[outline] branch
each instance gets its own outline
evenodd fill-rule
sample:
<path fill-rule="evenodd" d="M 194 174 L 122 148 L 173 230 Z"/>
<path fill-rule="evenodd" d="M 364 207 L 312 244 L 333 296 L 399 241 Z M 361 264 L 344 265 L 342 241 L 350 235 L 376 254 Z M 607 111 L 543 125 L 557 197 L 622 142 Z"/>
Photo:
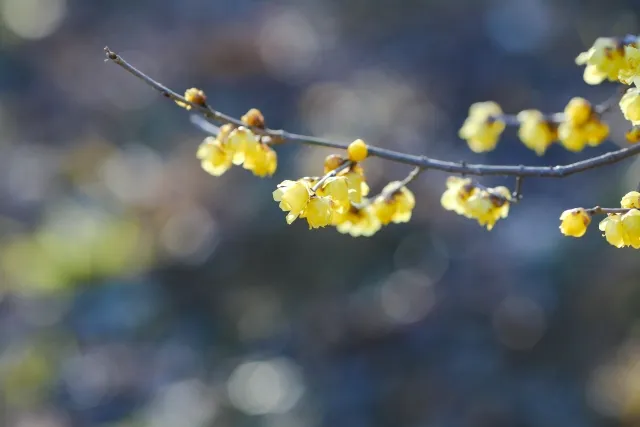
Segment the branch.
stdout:
<path fill-rule="evenodd" d="M 460 175 L 533 177 L 546 178 L 562 178 L 588 170 L 616 163 L 633 156 L 640 154 L 640 143 L 632 146 L 566 165 L 544 166 L 497 165 L 471 164 L 441 160 L 421 155 L 408 154 L 373 146 L 368 146 L 368 155 L 396 162 L 414 166 L 423 169 L 433 169 Z M 269 136 L 276 141 L 286 141 L 309 145 L 326 147 L 347 150 L 348 144 L 310 136 L 293 133 L 283 130 L 264 129 L 248 126 L 240 120 L 213 109 L 207 105 L 200 105 L 189 102 L 182 96 L 162 85 L 134 67 L 113 51 L 105 47 L 106 58 L 140 79 L 148 85 L 174 101 L 190 105 L 192 109 L 206 118 L 222 123 L 248 127 L 256 134 Z M 611 102 L 607 102 L 602 111 L 608 109 Z"/>
<path fill-rule="evenodd" d="M 616 214 L 624 214 L 628 212 L 633 209 L 627 208 L 603 208 L 599 206 L 598 206 L 584 210 L 590 215 Z"/>

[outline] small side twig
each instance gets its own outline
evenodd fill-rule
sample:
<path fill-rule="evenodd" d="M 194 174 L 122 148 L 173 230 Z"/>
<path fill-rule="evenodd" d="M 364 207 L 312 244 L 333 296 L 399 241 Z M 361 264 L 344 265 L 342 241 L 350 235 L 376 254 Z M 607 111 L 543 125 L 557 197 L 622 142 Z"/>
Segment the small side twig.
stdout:
<path fill-rule="evenodd" d="M 599 206 L 597 206 L 592 208 L 586 209 L 585 210 L 588 214 L 592 216 L 594 215 L 613 214 L 624 214 L 630 211 L 632 209 L 626 208 L 603 208 Z"/>
<path fill-rule="evenodd" d="M 515 180 L 515 187 L 513 192 L 512 193 L 512 197 L 516 202 L 522 199 L 522 186 L 524 179 L 522 176 L 517 176 Z"/>
<path fill-rule="evenodd" d="M 335 169 L 329 172 L 322 177 L 320 179 L 311 189 L 314 192 L 321 188 L 326 181 L 330 178 L 335 177 L 339 173 L 353 166 L 353 162 L 347 160 Z"/>

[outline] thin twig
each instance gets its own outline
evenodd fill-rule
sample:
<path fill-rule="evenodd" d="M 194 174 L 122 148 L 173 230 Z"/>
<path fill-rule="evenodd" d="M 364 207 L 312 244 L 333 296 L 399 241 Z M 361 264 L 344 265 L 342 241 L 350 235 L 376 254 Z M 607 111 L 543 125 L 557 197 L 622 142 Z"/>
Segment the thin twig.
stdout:
<path fill-rule="evenodd" d="M 590 215 L 616 214 L 624 214 L 628 212 L 633 209 L 625 208 L 603 208 L 599 206 L 598 206 L 584 210 Z"/>
<path fill-rule="evenodd" d="M 640 143 L 632 146 L 566 165 L 548 166 L 491 165 L 481 164 L 470 164 L 440 160 L 421 155 L 408 154 L 373 146 L 368 146 L 368 154 L 372 156 L 425 169 L 432 169 L 461 175 L 490 176 L 506 176 L 552 178 L 562 178 L 588 170 L 619 162 L 627 158 L 640 154 Z M 249 127 L 240 120 L 215 110 L 209 106 L 202 106 L 188 102 L 184 97 L 169 89 L 132 66 L 117 54 L 106 47 L 105 51 L 107 58 L 167 97 L 175 101 L 190 105 L 192 109 L 206 118 L 225 123 L 241 126 Z M 291 133 L 284 130 L 263 129 L 250 127 L 254 133 L 269 136 L 274 139 L 310 145 L 341 149 L 346 149 L 348 144 L 310 136 Z"/>
<path fill-rule="evenodd" d="M 524 179 L 522 176 L 517 176 L 515 180 L 515 186 L 514 190 L 512 194 L 512 197 L 516 202 L 522 199 L 522 186 Z"/>
<path fill-rule="evenodd" d="M 424 169 L 420 167 L 416 167 L 402 180 L 397 184 L 401 187 L 402 187 L 407 185 L 418 177 L 418 176 Z"/>
<path fill-rule="evenodd" d="M 404 179 L 395 183 L 395 185 L 377 195 L 370 200 L 374 200 L 378 198 L 383 198 L 390 201 L 395 194 L 414 180 L 425 170 L 420 167 L 415 167 Z"/>
<path fill-rule="evenodd" d="M 616 91 L 608 98 L 602 102 L 593 106 L 593 110 L 597 115 L 601 115 L 609 111 L 614 106 L 615 106 L 622 95 L 629 88 L 621 84 Z M 507 126 L 520 126 L 520 122 L 516 114 L 502 114 L 493 118 L 501 121 Z M 564 112 L 557 112 L 555 113 L 549 113 L 544 115 L 547 120 L 552 123 L 559 124 L 565 120 L 565 116 Z"/>
<path fill-rule="evenodd" d="M 347 160 L 335 169 L 329 172 L 322 177 L 320 179 L 312 188 L 311 190 L 314 192 L 321 188 L 326 181 L 330 178 L 334 177 L 340 172 L 353 166 L 353 162 Z"/>

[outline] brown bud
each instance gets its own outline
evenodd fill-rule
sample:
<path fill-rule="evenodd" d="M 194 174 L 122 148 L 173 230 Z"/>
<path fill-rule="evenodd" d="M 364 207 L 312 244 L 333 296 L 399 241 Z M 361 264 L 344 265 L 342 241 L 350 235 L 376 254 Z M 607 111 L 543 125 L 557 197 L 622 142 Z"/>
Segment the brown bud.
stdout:
<path fill-rule="evenodd" d="M 185 91 L 185 99 L 190 103 L 202 106 L 206 105 L 206 97 L 205 93 L 201 90 L 196 88 L 191 88 Z"/>
<path fill-rule="evenodd" d="M 325 158 L 324 165 L 324 172 L 325 174 L 338 168 L 346 159 L 341 156 L 337 154 L 331 154 Z"/>
<path fill-rule="evenodd" d="M 264 129 L 265 127 L 265 120 L 263 114 L 257 108 L 251 108 L 246 114 L 241 117 L 241 121 L 249 126 Z"/>

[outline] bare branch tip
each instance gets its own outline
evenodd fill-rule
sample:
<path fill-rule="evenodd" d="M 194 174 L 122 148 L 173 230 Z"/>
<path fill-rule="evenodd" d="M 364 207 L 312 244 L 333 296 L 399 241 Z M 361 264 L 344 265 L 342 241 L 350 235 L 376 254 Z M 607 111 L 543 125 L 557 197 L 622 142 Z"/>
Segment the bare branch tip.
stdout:
<path fill-rule="evenodd" d="M 107 57 L 107 59 L 111 60 L 115 60 L 114 61 L 118 59 L 118 55 L 114 52 L 107 46 L 105 46 L 104 51 Z"/>

